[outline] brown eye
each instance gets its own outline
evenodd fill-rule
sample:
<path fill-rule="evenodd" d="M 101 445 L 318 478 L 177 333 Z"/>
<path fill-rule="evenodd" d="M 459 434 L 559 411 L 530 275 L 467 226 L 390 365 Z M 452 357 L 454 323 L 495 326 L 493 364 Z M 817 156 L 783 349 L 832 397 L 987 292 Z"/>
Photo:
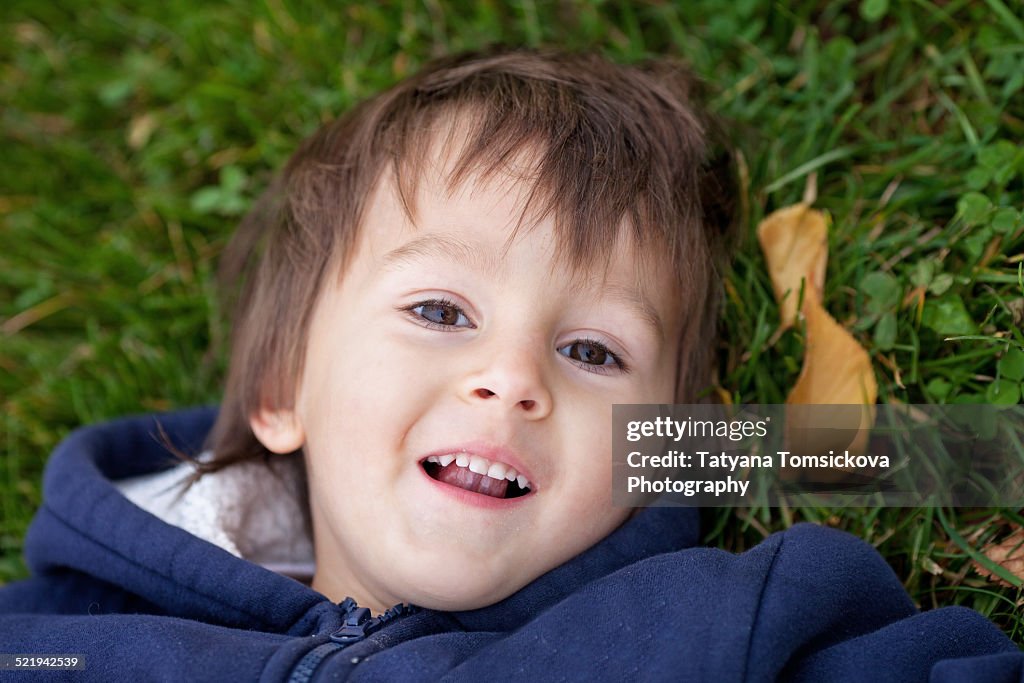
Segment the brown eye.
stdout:
<path fill-rule="evenodd" d="M 409 310 L 426 321 L 435 325 L 450 327 L 471 327 L 470 322 L 463 312 L 456 305 L 443 301 L 431 301 L 422 303 L 413 307 Z"/>
<path fill-rule="evenodd" d="M 558 349 L 559 353 L 568 357 L 573 360 L 589 365 L 598 366 L 619 365 L 615 356 L 604 346 L 596 342 L 581 340 L 572 343 Z"/>

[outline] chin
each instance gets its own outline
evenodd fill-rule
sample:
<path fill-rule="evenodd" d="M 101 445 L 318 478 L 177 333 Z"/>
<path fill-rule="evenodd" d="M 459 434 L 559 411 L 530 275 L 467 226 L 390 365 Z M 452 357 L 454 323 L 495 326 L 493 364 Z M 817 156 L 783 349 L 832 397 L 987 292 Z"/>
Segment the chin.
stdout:
<path fill-rule="evenodd" d="M 497 580 L 488 580 L 478 574 L 472 577 L 456 575 L 451 573 L 442 581 L 423 581 L 422 576 L 416 581 L 410 584 L 410 589 L 403 592 L 407 596 L 405 601 L 421 607 L 442 611 L 465 611 L 482 608 L 497 603 L 515 592 L 528 582 L 513 586 Z"/>

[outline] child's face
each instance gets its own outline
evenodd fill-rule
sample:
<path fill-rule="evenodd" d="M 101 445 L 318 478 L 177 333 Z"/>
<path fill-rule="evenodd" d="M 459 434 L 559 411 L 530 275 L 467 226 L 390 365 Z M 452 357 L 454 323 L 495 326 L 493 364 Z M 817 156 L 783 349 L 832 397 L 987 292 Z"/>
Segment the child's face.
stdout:
<path fill-rule="evenodd" d="M 337 601 L 349 594 L 376 612 L 402 601 L 438 609 L 473 609 L 498 601 L 602 539 L 624 521 L 630 510 L 611 506 L 612 403 L 672 403 L 680 322 L 668 293 L 674 289 L 668 277 L 637 277 L 628 243 L 603 245 L 614 254 L 607 274 L 601 264 L 578 285 L 553 257 L 554 235 L 550 218 L 522 231 L 505 251 L 506 242 L 522 208 L 523 185 L 467 182 L 451 197 L 429 177 L 420 183 L 415 226 L 405 215 L 390 181 L 382 182 L 367 210 L 357 247 L 339 282 L 325 283 L 312 322 L 304 369 L 294 411 L 264 413 L 252 420 L 255 432 L 271 450 L 285 451 L 303 445 L 306 453 L 317 562 L 314 587 Z M 471 471 L 487 464 L 512 467 L 530 483 L 527 495 L 500 498 L 517 489 L 506 478 L 481 477 Z M 441 463 L 425 463 L 429 455 L 468 458 L 470 470 L 451 461 L 440 476 Z"/>

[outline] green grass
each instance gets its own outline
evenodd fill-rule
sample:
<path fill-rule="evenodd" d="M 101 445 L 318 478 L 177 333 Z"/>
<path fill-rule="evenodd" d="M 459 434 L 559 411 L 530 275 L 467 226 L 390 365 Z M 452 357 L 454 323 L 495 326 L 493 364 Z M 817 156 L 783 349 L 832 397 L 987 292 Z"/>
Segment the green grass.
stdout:
<path fill-rule="evenodd" d="M 0 582 L 24 576 L 20 539 L 40 499 L 41 466 L 52 447 L 74 426 L 126 414 L 216 402 L 225 365 L 225 344 L 211 283 L 216 259 L 240 214 L 303 137 L 351 104 L 408 74 L 432 56 L 497 42 L 598 48 L 623 61 L 664 53 L 684 56 L 716 87 L 715 107 L 732 121 L 744 163 L 742 226 L 747 236 L 730 277 L 718 383 L 739 402 L 782 403 L 799 370 L 804 341 L 798 328 L 774 338 L 778 314 L 752 229 L 764 214 L 801 198 L 809 174 L 816 174 L 819 205 L 832 219 L 825 305 L 871 351 L 883 399 L 918 403 L 1004 400 L 1020 388 L 1007 385 L 1000 359 L 1009 347 L 1023 345 L 1024 294 L 1021 279 L 1024 184 L 1024 9 L 1019 1 L 717 2 L 400 2 L 384 10 L 368 3 L 224 2 L 117 3 L 112 1 L 41 3 L 11 0 L 0 9 L 0 114 L 3 156 L 0 184 Z M 982 611 L 1024 644 L 1020 589 L 1001 588 L 969 570 L 971 552 L 1022 519 L 1009 510 L 757 510 L 707 513 L 712 542 L 737 551 L 801 518 L 845 528 L 877 546 L 922 607 L 963 603 Z"/>

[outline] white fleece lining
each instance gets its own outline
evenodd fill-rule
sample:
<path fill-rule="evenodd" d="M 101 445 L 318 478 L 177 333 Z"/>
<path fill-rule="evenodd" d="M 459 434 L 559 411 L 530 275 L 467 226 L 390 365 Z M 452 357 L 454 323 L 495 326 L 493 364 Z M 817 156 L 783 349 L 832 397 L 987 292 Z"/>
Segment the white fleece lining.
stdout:
<path fill-rule="evenodd" d="M 273 469 L 260 462 L 243 462 L 203 476 L 185 491 L 184 482 L 194 469 L 186 463 L 165 471 L 112 482 L 130 501 L 169 524 L 176 526 L 233 554 L 281 574 L 307 582 L 312 578 L 315 566 L 313 547 L 308 520 L 303 463 L 299 456 L 282 456 L 272 461 Z M 209 458 L 210 452 L 199 455 L 200 461 Z"/>

